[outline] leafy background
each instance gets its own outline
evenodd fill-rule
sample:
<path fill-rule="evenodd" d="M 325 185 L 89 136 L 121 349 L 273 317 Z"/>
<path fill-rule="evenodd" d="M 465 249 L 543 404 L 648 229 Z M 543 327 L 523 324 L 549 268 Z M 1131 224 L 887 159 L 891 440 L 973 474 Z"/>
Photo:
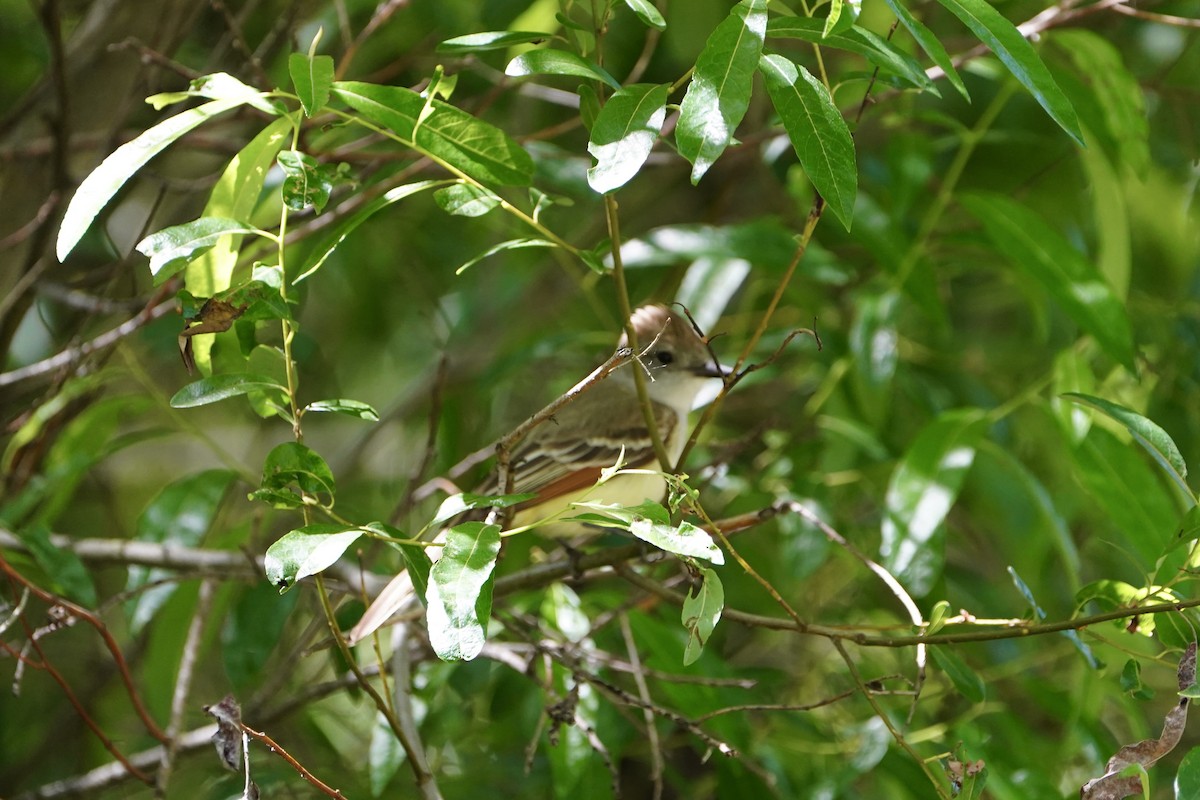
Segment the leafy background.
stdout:
<path fill-rule="evenodd" d="M 1068 104 L 1040 103 L 1005 68 L 953 14 L 974 4 L 910 7 L 955 59 L 970 102 L 943 77 L 925 92 L 847 49 L 777 36 L 767 46 L 826 78 L 854 136 L 858 188 L 849 231 L 833 199 L 751 358 L 765 363 L 794 328 L 816 326 L 823 347 L 802 336 L 735 389 L 686 465 L 710 514 L 728 517 L 796 499 L 901 579 L 929 622 L 939 600 L 980 620 L 1058 621 L 1151 600 L 1190 602 L 1194 498 L 1117 421 L 1062 396 L 1077 391 L 1131 409 L 1169 433 L 1184 463 L 1200 464 L 1197 398 L 1196 74 L 1195 5 L 1183 0 L 1153 6 L 1007 3 L 996 9 L 1014 24 L 1035 20 L 1037 52 Z M 173 283 L 159 290 L 134 244 L 150 232 L 198 217 L 223 166 L 268 122 L 248 109 L 199 127 L 140 172 L 63 265 L 52 246 L 68 198 L 104 155 L 166 116 L 141 100 L 221 70 L 261 89 L 289 86 L 288 53 L 306 51 L 318 28 L 344 79 L 420 88 L 441 64 L 457 81 L 451 101 L 517 138 L 536 161 L 535 186 L 554 198 L 541 220 L 563 240 L 590 249 L 610 235 L 603 199 L 587 185 L 589 134 L 580 117 L 604 83 L 563 75 L 503 76 L 519 49 L 439 52 L 439 41 L 484 30 L 558 30 L 557 49 L 586 55 L 616 78 L 672 85 L 683 78 L 731 6 L 705 0 L 667 6 L 661 35 L 618 2 L 599 41 L 590 30 L 605 4 L 532 2 L 161 3 L 152 15 L 136 1 L 3 3 L 0 147 L 0 340 L 6 353 L 0 395 L 5 431 L 2 555 L 28 582 L 94 610 L 109 630 L 153 719 L 165 726 L 177 686 L 188 690 L 165 761 L 134 709 L 112 649 L 84 622 L 39 637 L 40 654 L 21 650 L 48 607 L 8 576 L 4 668 L 20 695 L 0 694 L 0 795 L 39 798 L 111 761 L 78 709 L 121 751 L 146 755 L 167 796 L 237 797 L 243 783 L 213 759 L 201 707 L 234 692 L 246 719 L 346 796 L 419 796 L 395 743 L 333 649 L 311 584 L 280 596 L 249 560 L 301 520 L 249 500 L 268 452 L 293 434 L 240 399 L 182 411 L 167 402 L 190 379 L 179 361 Z M 444 796 L 610 797 L 609 760 L 627 797 L 651 796 L 660 772 L 666 796 L 931 797 L 922 759 L 948 797 L 955 762 L 984 761 L 988 775 L 962 790 L 999 798 L 1072 797 L 1122 744 L 1156 736 L 1176 696 L 1176 666 L 1196 624 L 1189 611 L 1090 624 L 1073 640 L 1058 633 L 1016 637 L 1003 625 L 950 625 L 942 634 L 995 632 L 995 639 L 933 647 L 928 680 L 914 703 L 915 648 L 850 646 L 844 660 L 828 638 L 730 620 L 728 610 L 787 619 L 764 588 L 733 564 L 720 569 L 728 611 L 698 662 L 684 669 L 679 608 L 607 572 L 514 594 L 497 606 L 496 650 L 469 664 L 443 664 L 421 651 L 411 666 L 421 737 Z M 419 529 L 437 506 L 409 492 L 526 417 L 607 356 L 621 324 L 614 283 L 563 250 L 512 249 L 455 273 L 490 247 L 530 232 L 507 215 L 451 216 L 422 194 L 365 221 L 297 292 L 294 352 L 303 400 L 351 397 L 379 409 L 379 423 L 330 414 L 307 419 L 304 442 L 330 463 L 343 516 Z M 668 133 L 617 197 L 630 299 L 686 300 L 729 361 L 752 336 L 785 272 L 815 199 L 761 78 L 736 138 L 696 185 Z M 738 551 L 808 622 L 886 637 L 912 632 L 898 600 L 860 561 L 799 516 L 785 514 L 734 538 Z M 445 174 L 382 139 L 318 118 L 300 141 L 325 166 L 350 165 L 324 213 L 294 216 L 288 270 L 376 191 Z M 1149 773 L 1151 797 L 1197 796 L 1192 734 Z M 354 619 L 357 564 L 387 574 L 397 556 L 365 543 L 345 558 L 333 588 L 344 623 Z M 254 744 L 254 779 L 267 793 L 310 793 L 293 769 Z M 562 555 L 555 544 L 520 536 L 506 546 L 500 574 Z M 549 743 L 545 711 L 577 685 L 580 725 Z M 177 562 L 149 567 L 112 540 L 192 546 Z M 214 372 L 243 370 L 246 327 L 216 337 Z M 868 2 L 854 27 L 887 37 L 898 6 Z M 686 573 L 671 562 L 638 569 L 661 585 L 686 588 Z M 44 362 L 127 322 L 115 346 Z M 90 796 L 153 797 L 146 785 L 113 778 Z M 252 210 L 255 225 L 276 225 L 280 204 L 273 190 Z M 890 41 L 928 68 L 932 62 L 902 26 Z M 641 692 L 656 703 L 655 738 L 647 738 Z M 258 340 L 277 344 L 278 328 L 259 323 Z M 58 670 L 17 669 L 19 656 Z M 712 751 L 714 739 L 738 749 L 734 758 Z M 795 24 L 774 4 L 771 25 Z M 621 546 L 616 535 L 586 549 Z"/>

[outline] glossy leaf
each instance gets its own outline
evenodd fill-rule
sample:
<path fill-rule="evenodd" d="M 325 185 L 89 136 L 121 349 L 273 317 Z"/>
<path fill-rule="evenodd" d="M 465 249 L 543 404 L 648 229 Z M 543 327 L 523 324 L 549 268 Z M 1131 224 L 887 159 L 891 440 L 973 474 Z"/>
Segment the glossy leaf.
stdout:
<path fill-rule="evenodd" d="M 149 267 L 156 284 L 160 284 L 185 267 L 201 254 L 216 245 L 222 237 L 237 234 L 255 233 L 258 229 L 240 221 L 216 217 L 204 217 L 185 224 L 170 227 L 149 236 L 137 244 L 136 250 L 150 258 Z"/>
<path fill-rule="evenodd" d="M 315 451 L 305 445 L 295 442 L 284 442 L 271 450 L 264 462 L 262 482 L 262 487 L 267 490 L 282 491 L 288 490 L 292 486 L 298 486 L 303 493 L 312 496 L 328 495 L 331 499 L 335 493 L 335 481 L 331 470 L 323 458 Z"/>
<path fill-rule="evenodd" d="M 626 529 L 636 537 L 661 549 L 681 556 L 702 559 L 718 565 L 724 565 L 724 555 L 709 533 L 685 521 L 677 525 L 671 523 L 670 515 L 664 507 L 657 503 L 644 503 L 640 505 L 627 507 L 596 502 L 581 502 L 574 505 L 580 510 L 587 512 L 589 521 Z M 598 515 L 597 519 L 590 515 Z"/>
<path fill-rule="evenodd" d="M 945 412 L 922 430 L 893 472 L 887 489 L 880 550 L 884 566 L 903 583 L 913 595 L 922 596 L 928 592 L 941 573 L 944 560 L 944 519 L 955 501 L 974 458 L 976 443 L 984 432 L 985 415 L 977 408 Z"/>
<path fill-rule="evenodd" d="M 480 217 L 500 205 L 501 199 L 490 191 L 471 184 L 458 183 L 435 190 L 434 200 L 442 210 L 453 215 L 468 217 Z"/>
<path fill-rule="evenodd" d="M 665 20 L 660 12 L 650 0 L 625 0 L 626 5 L 632 10 L 645 25 L 661 30 L 665 30 L 667 26 Z"/>
<path fill-rule="evenodd" d="M 505 74 L 511 77 L 520 77 L 534 75 L 565 75 L 601 81 L 614 89 L 620 89 L 620 83 L 605 70 L 598 65 L 568 51 L 549 48 L 528 51 L 516 57 L 506 66 Z"/>
<path fill-rule="evenodd" d="M 217 217 L 236 220 L 252 220 L 262 194 L 267 173 L 276 162 L 276 156 L 288 140 L 293 124 L 290 118 L 282 117 L 275 120 L 261 131 L 231 159 L 214 186 L 200 217 Z M 195 258 L 184 270 L 184 281 L 189 290 L 200 296 L 211 296 L 230 288 L 243 236 L 231 235 L 219 240 L 214 247 Z M 206 347 L 202 353 L 197 353 L 196 360 L 206 374 L 211 372 Z"/>
<path fill-rule="evenodd" d="M 427 602 L 427 590 L 430 572 L 433 564 L 426 547 L 401 541 L 388 541 L 388 544 L 399 551 L 404 559 L 407 573 L 413 588 L 423 605 Z M 409 538 L 404 532 L 383 522 L 375 521 L 363 526 L 365 530 L 378 534 L 391 540 L 401 540 Z"/>
<path fill-rule="evenodd" d="M 245 100 L 235 98 L 214 101 L 178 114 L 150 128 L 131 141 L 118 148 L 84 179 L 70 201 L 61 224 L 56 244 L 56 255 L 61 263 L 75 247 L 95 218 L 130 177 L 166 147 L 210 118 L 242 105 Z"/>
<path fill-rule="evenodd" d="M 676 133 L 677 150 L 693 165 L 691 179 L 696 184 L 733 140 L 736 129 L 748 109 L 754 71 L 758 65 L 766 29 L 766 0 L 742 0 L 718 26 L 708 39 L 697 61 L 691 81 L 682 103 Z"/>
<path fill-rule="evenodd" d="M 341 222 L 328 237 L 309 254 L 299 275 L 293 280 L 293 284 L 297 284 L 306 279 L 320 269 L 328 258 L 347 237 L 364 222 L 379 211 L 401 200 L 432 188 L 448 185 L 453 181 L 431 181 L 407 184 L 394 188 L 368 203 L 351 216 Z"/>
<path fill-rule="evenodd" d="M 1083 139 L 1074 109 L 1032 46 L 1012 23 L 1002 15 L 986 0 L 937 0 L 963 22 L 977 37 L 995 53 L 1020 83 L 1028 89 L 1037 101 L 1056 123 L 1079 144 L 1083 146 Z"/>
<path fill-rule="evenodd" d="M 692 664 L 699 658 L 721 616 L 725 602 L 722 584 L 716 572 L 707 568 L 700 568 L 702 583 L 698 588 L 690 589 L 683 605 L 681 621 L 688 635 L 683 661 L 685 666 Z"/>
<path fill-rule="evenodd" d="M 282 594 L 304 578 L 318 574 L 334 564 L 351 545 L 364 534 L 361 530 L 338 525 L 312 524 L 290 531 L 271 545 L 264 554 L 264 569 L 267 579 Z"/>
<path fill-rule="evenodd" d="M 490 598 L 484 588 L 493 572 L 501 543 L 500 526 L 476 522 L 468 522 L 455 526 L 448 531 L 441 557 L 432 568 L 427 592 L 428 608 L 427 614 L 430 643 L 438 657 L 448 661 L 471 660 L 480 653 L 485 641 L 487 621 L 490 615 Z"/>
<path fill-rule="evenodd" d="M 441 42 L 437 47 L 438 53 L 451 54 L 461 54 L 504 49 L 523 44 L 541 44 L 553 38 L 552 34 L 540 32 L 524 31 L 489 31 L 454 37 Z"/>
<path fill-rule="evenodd" d="M 304 410 L 308 412 L 330 412 L 345 415 L 372 422 L 379 422 L 378 412 L 371 406 L 361 401 L 339 398 L 327 400 L 316 401 L 307 405 Z"/>
<path fill-rule="evenodd" d="M 820 20 L 806 17 L 776 17 L 768 23 L 766 31 L 767 37 L 793 38 L 852 52 L 864 58 L 872 64 L 901 78 L 914 87 L 930 91 L 936 95 L 938 91 L 919 64 L 910 56 L 872 32 L 855 26 L 840 32 L 825 34 Z"/>
<path fill-rule="evenodd" d="M 899 0 L 884 0 L 899 21 L 936 65 L 943 70 L 951 84 L 961 94 L 964 99 L 970 102 L 970 96 L 949 55 L 939 39 L 921 21 L 917 20 Z"/>
<path fill-rule="evenodd" d="M 283 199 L 286 206 L 291 210 L 298 211 L 311 207 L 319 214 L 329 201 L 333 187 L 346 179 L 335 165 L 323 165 L 310 155 L 293 150 L 284 150 L 278 154 L 277 161 L 285 176 L 281 189 Z"/>
<path fill-rule="evenodd" d="M 250 373 L 228 373 L 201 379 L 183 387 L 171 398 L 170 405 L 174 408 L 190 408 L 213 403 L 229 398 L 264 389 L 286 391 L 284 387 L 269 377 Z"/>
<path fill-rule="evenodd" d="M 779 114 L 801 164 L 812 183 L 847 230 L 852 226 L 857 187 L 857 172 L 853 142 L 848 127 L 824 86 L 805 69 L 778 55 L 766 55 L 759 64 L 773 104 Z"/>
<path fill-rule="evenodd" d="M 427 103 L 434 110 L 416 131 L 417 122 L 428 101 L 415 92 L 403 88 L 356 82 L 335 82 L 333 94 L 369 120 L 390 130 L 404 143 L 433 158 L 449 168 L 487 184 L 527 186 L 532 181 L 533 163 L 528 153 L 502 130 L 444 102 L 432 100 Z"/>
<path fill-rule="evenodd" d="M 602 108 L 592 128 L 588 150 L 597 160 L 596 165 L 588 169 L 588 182 L 594 191 L 603 194 L 621 187 L 635 176 L 645 162 L 657 140 L 665 120 L 669 86 L 662 84 L 635 84 L 618 90 Z"/>
<path fill-rule="evenodd" d="M 1124 306 L 1085 257 L 1046 223 L 1040 215 L 1012 200 L 1002 196 L 977 194 L 963 197 L 962 202 L 982 223 L 987 234 L 996 248 L 1042 285 L 1078 326 L 1093 336 L 1110 356 L 1131 371 L 1135 368 L 1131 329 Z"/>
<path fill-rule="evenodd" d="M 504 495 L 486 495 L 474 493 L 459 493 L 450 496 L 445 499 L 426 528 L 435 528 L 440 525 L 451 520 L 469 510 L 491 508 L 501 509 L 511 507 L 534 498 L 537 494 L 527 493 Z"/>
<path fill-rule="evenodd" d="M 1190 504 L 1195 504 L 1196 500 L 1185 479 L 1188 473 L 1186 464 L 1176 444 L 1167 432 L 1151 420 L 1125 407 L 1099 397 L 1076 393 L 1066 393 L 1065 397 L 1073 401 L 1096 409 L 1125 426 L 1134 439 L 1147 451 L 1172 482 L 1188 500 Z"/>
<path fill-rule="evenodd" d="M 291 53 L 288 60 L 289 73 L 306 117 L 312 117 L 327 104 L 335 73 L 333 57 L 326 55 Z"/>

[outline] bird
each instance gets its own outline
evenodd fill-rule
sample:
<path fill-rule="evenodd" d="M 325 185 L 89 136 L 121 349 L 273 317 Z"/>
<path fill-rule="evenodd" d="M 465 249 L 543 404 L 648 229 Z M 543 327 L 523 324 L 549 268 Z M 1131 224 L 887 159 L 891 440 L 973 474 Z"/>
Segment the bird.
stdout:
<path fill-rule="evenodd" d="M 600 367 L 570 391 L 575 395 L 559 407 L 511 449 L 505 481 L 496 469 L 476 490 L 477 495 L 534 494 L 515 508 L 510 529 L 533 527 L 542 535 L 561 537 L 584 532 L 584 524 L 570 519 L 576 513 L 573 504 L 583 501 L 630 506 L 663 499 L 667 486 L 642 409 L 633 369 L 643 369 L 650 407 L 671 468 L 677 464 L 688 438 L 688 415 L 703 391 L 730 373 L 713 358 L 707 343 L 684 316 L 658 303 L 637 308 L 630 317 L 639 352 L 624 365 L 601 377 Z M 352 645 L 374 632 L 413 598 L 412 585 L 406 573 L 401 573 L 388 584 L 346 636 Z M 603 472 L 620 464 L 623 470 L 598 484 Z M 621 334 L 617 352 L 629 346 L 627 335 Z"/>

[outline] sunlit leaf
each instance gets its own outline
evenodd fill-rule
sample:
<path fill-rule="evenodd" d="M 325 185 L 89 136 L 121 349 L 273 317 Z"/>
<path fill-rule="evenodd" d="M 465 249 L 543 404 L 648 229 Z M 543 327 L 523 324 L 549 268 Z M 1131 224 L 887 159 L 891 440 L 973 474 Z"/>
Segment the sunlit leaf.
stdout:
<path fill-rule="evenodd" d="M 138 243 L 136 249 L 151 259 L 149 267 L 156 284 L 161 283 L 182 269 L 201 254 L 214 246 L 222 237 L 235 234 L 256 233 L 257 229 L 250 225 L 236 220 L 211 217 L 204 217 L 185 224 L 169 227 L 147 237 Z"/>
<path fill-rule="evenodd" d="M 601 67 L 569 51 L 548 48 L 531 50 L 520 55 L 510 61 L 505 70 L 505 74 L 511 77 L 520 77 L 532 75 L 566 75 L 597 80 L 607 84 L 614 89 L 620 89 L 620 83 Z"/>
<path fill-rule="evenodd" d="M 333 57 L 326 55 L 291 53 L 288 60 L 289 73 L 303 108 L 305 116 L 312 117 L 324 107 L 328 100 L 335 73 Z"/>
<path fill-rule="evenodd" d="M 985 430 L 983 412 L 977 409 L 945 412 L 921 431 L 894 471 L 888 486 L 880 550 L 884 566 L 903 583 L 913 595 L 920 596 L 928 592 L 941 573 L 944 561 L 944 519 L 955 501 L 974 458 L 976 443 Z"/>
<path fill-rule="evenodd" d="M 406 144 L 434 158 L 450 168 L 488 184 L 527 186 L 532 181 L 533 163 L 528 153 L 502 130 L 438 99 L 428 102 L 433 111 L 417 128 L 417 121 L 427 104 L 427 99 L 408 89 L 357 82 L 334 82 L 333 94 L 371 121 L 390 129 Z"/>
<path fill-rule="evenodd" d="M 603 194 L 621 187 L 636 175 L 648 157 L 659 135 L 666 115 L 665 108 L 669 87 L 664 84 L 635 84 L 618 90 L 602 108 L 592 127 L 588 150 L 597 160 L 597 164 L 588 170 L 588 182 L 594 191 Z"/>
<path fill-rule="evenodd" d="M 101 210 L 132 175 L 166 147 L 208 119 L 243 104 L 244 99 L 235 98 L 214 101 L 171 117 L 145 131 L 133 140 L 118 148 L 84 179 L 70 201 L 60 227 L 56 245 L 56 255 L 61 263 L 72 251 Z"/>
<path fill-rule="evenodd" d="M 850 27 L 842 31 L 826 34 L 820 19 L 798 17 L 776 17 L 769 21 L 766 31 L 767 37 L 794 38 L 855 53 L 861 56 L 874 65 L 903 79 L 912 86 L 938 94 L 937 89 L 921 67 L 914 59 L 884 39 L 864 28 Z"/>
<path fill-rule="evenodd" d="M 170 403 L 173 408 L 189 408 L 217 402 L 221 400 L 264 389 L 286 391 L 284 387 L 269 377 L 250 373 L 229 373 L 201 379 L 185 386 L 172 397 Z"/>
<path fill-rule="evenodd" d="M 434 195 L 435 201 L 442 210 L 453 215 L 468 217 L 480 217 L 500 205 L 501 199 L 492 192 L 471 184 L 457 183 L 435 190 Z"/>
<path fill-rule="evenodd" d="M 824 86 L 805 69 L 778 55 L 766 55 L 761 60 L 759 68 L 764 76 L 773 105 L 779 114 L 801 164 L 812 183 L 847 230 L 852 226 L 857 186 L 857 171 L 854 146 L 848 127 Z"/>
<path fill-rule="evenodd" d="M 634 12 L 645 25 L 661 30 L 665 30 L 667 26 L 666 22 L 662 15 L 650 0 L 625 0 L 626 5 Z"/>
<path fill-rule="evenodd" d="M 438 657 L 448 661 L 471 660 L 481 652 L 485 641 L 487 621 L 490 615 L 490 595 L 484 590 L 493 572 L 501 543 L 500 526 L 476 522 L 467 522 L 453 527 L 448 531 L 440 558 L 431 570 L 427 596 L 428 606 L 427 615 L 430 643 Z M 486 600 L 485 607 L 480 608 L 482 598 Z"/>
<path fill-rule="evenodd" d="M 766 30 L 767 0 L 742 0 L 714 30 L 697 60 L 692 79 L 682 103 L 676 133 L 677 150 L 693 165 L 691 181 L 697 183 L 733 140 L 736 129 L 748 109 L 754 72 L 758 65 Z"/>
<path fill-rule="evenodd" d="M 360 401 L 341 398 L 328 400 L 316 401 L 307 405 L 304 410 L 308 412 L 330 412 L 350 416 L 372 422 L 379 422 L 379 416 L 377 411 L 369 405 Z"/>
<path fill-rule="evenodd" d="M 495 254 L 508 250 L 530 248 L 553 248 L 559 246 L 549 240 L 534 238 L 521 238 L 506 241 L 489 248 L 479 255 L 469 260 L 458 267 L 455 274 L 461 274 L 476 264 Z"/>
<path fill-rule="evenodd" d="M 264 556 L 264 569 L 267 579 L 282 594 L 303 578 L 320 573 L 335 563 L 349 547 L 364 534 L 361 530 L 338 525 L 312 524 L 289 532 L 269 546 Z"/>

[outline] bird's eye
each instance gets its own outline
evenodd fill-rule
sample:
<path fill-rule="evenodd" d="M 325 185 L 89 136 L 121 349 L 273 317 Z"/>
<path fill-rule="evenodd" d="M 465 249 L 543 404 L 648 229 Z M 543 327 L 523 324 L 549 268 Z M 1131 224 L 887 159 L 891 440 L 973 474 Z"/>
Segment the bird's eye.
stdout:
<path fill-rule="evenodd" d="M 674 359 L 673 353 L 664 350 L 656 352 L 655 356 L 660 364 L 666 365 L 672 363 Z"/>

